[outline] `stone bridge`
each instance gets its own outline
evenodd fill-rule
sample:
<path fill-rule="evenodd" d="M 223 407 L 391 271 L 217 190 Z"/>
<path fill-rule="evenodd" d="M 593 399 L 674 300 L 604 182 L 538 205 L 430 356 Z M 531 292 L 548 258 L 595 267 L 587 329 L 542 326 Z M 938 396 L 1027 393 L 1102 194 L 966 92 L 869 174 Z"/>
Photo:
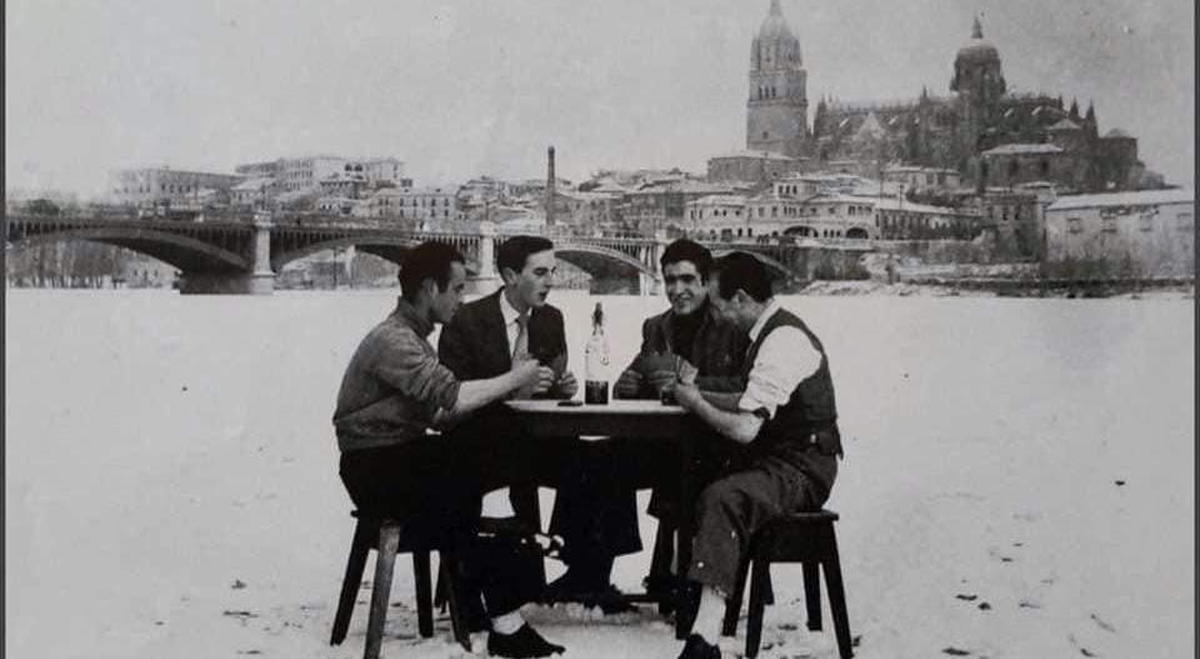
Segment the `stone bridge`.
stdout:
<path fill-rule="evenodd" d="M 114 211 L 54 214 L 10 213 L 5 216 L 7 248 L 47 241 L 87 240 L 123 247 L 154 257 L 182 271 L 181 293 L 267 294 L 274 290 L 274 276 L 288 263 L 324 250 L 351 247 L 401 265 L 406 252 L 421 241 L 435 240 L 456 246 L 468 259 L 468 270 L 479 290 L 496 281 L 495 247 L 507 237 L 488 222 L 466 231 L 422 231 L 387 220 L 306 215 L 206 215 L 195 213 L 169 217 L 140 217 L 130 209 Z M 545 234 L 555 241 L 556 256 L 591 273 L 599 272 L 603 265 L 637 279 L 641 294 L 656 292 L 661 282 L 660 255 L 668 240 L 664 236 L 644 237 L 577 236 L 560 230 Z M 717 256 L 736 249 L 751 252 L 784 279 L 811 279 L 818 256 L 827 259 L 832 255 L 855 259 L 870 248 L 866 241 L 806 241 L 795 244 L 704 242 Z"/>

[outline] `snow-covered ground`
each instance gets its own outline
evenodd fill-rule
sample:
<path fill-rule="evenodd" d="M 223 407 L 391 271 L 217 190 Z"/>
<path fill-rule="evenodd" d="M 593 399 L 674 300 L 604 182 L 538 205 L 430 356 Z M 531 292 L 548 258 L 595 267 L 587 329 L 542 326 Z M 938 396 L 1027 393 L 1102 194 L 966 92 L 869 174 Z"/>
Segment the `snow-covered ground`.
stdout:
<path fill-rule="evenodd" d="M 838 527 L 852 628 L 859 657 L 1183 657 L 1194 652 L 1194 301 L 1175 297 L 1110 300 L 805 296 L 786 299 L 823 338 L 832 362 L 847 456 L 829 506 L 843 515 Z M 329 420 L 341 372 L 360 337 L 393 303 L 389 293 L 279 293 L 272 297 L 183 297 L 163 291 L 88 292 L 10 290 L 6 312 L 6 651 L 16 658 L 262 657 L 345 658 L 361 656 L 367 610 L 359 605 L 346 643 L 334 649 L 326 642 L 352 530 Z M 567 657 L 674 657 L 680 645 L 652 611 L 623 620 L 588 620 L 579 610 L 529 610 L 547 636 L 568 646 Z M 804 628 L 798 567 L 781 566 L 774 571 L 779 605 L 768 608 L 764 657 L 836 657 L 832 632 L 810 633 Z M 460 656 L 443 620 L 434 639 L 416 639 L 409 567 L 399 564 L 383 654 L 392 657 Z M 604 297 L 617 362 L 635 352 L 641 318 L 663 307 L 658 298 Z M 554 299 L 567 313 L 572 360 L 578 371 L 591 303 L 583 294 L 562 292 Z M 648 555 L 620 559 L 617 585 L 633 589 L 646 571 Z M 643 540 L 653 541 L 653 525 L 644 519 Z"/>

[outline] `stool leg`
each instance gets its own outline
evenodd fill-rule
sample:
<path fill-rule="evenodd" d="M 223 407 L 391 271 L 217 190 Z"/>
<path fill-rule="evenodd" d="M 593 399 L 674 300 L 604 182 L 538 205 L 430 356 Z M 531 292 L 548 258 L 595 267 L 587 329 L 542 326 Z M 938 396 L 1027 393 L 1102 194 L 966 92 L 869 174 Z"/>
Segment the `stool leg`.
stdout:
<path fill-rule="evenodd" d="M 456 556 L 449 552 L 443 552 L 441 558 L 439 581 L 444 576 L 445 589 L 447 597 L 451 621 L 453 635 L 455 639 L 464 649 L 468 653 L 472 652 L 470 634 L 463 616 L 462 603 L 460 595 L 458 579 L 455 575 L 459 569 Z"/>
<path fill-rule="evenodd" d="M 426 638 L 433 637 L 433 621 L 431 595 L 431 579 L 430 556 L 428 551 L 417 551 L 412 552 L 418 616 L 418 630 L 421 637 Z"/>
<path fill-rule="evenodd" d="M 439 569 L 434 589 L 433 600 L 433 607 L 441 612 L 445 612 L 448 605 L 448 598 L 444 564 L 443 566 L 440 562 L 446 560 L 444 556 L 440 558 Z"/>
<path fill-rule="evenodd" d="M 834 626 L 840 657 L 847 659 L 853 656 L 847 610 L 838 554 L 835 534 L 831 524 L 827 532 L 828 556 L 823 565 Z"/>
<path fill-rule="evenodd" d="M 356 525 L 342 586 L 330 641 L 330 645 L 338 645 L 344 641 L 352 615 L 357 593 L 360 587 L 367 557 L 370 550 L 370 538 L 373 525 L 360 519 Z"/>
<path fill-rule="evenodd" d="M 749 610 L 747 626 L 746 651 L 746 658 L 751 659 L 757 656 L 760 647 L 765 605 L 765 590 L 770 587 L 769 561 L 761 560 L 753 560 L 753 573 L 751 577 Z"/>
<path fill-rule="evenodd" d="M 820 581 L 819 563 L 812 561 L 803 561 L 802 566 L 805 597 L 807 612 L 807 626 L 809 630 L 820 631 L 822 627 Z"/>
<path fill-rule="evenodd" d="M 649 573 L 650 580 L 657 580 L 667 588 L 668 597 L 661 599 L 658 604 L 659 614 L 665 616 L 670 614 L 674 607 L 674 598 L 670 596 L 674 582 L 671 564 L 674 557 L 674 528 L 659 520 Z"/>
<path fill-rule="evenodd" d="M 750 561 L 748 557 L 739 564 L 735 589 L 727 601 L 722 630 L 722 635 L 731 637 L 736 635 L 737 624 L 743 601 L 743 597 L 750 566 Z"/>
<path fill-rule="evenodd" d="M 392 524 L 383 524 L 379 532 L 379 542 L 377 552 L 375 577 L 373 585 L 364 655 L 364 659 L 379 659 L 382 641 L 390 594 L 395 558 L 398 550 L 400 530 L 399 526 Z"/>

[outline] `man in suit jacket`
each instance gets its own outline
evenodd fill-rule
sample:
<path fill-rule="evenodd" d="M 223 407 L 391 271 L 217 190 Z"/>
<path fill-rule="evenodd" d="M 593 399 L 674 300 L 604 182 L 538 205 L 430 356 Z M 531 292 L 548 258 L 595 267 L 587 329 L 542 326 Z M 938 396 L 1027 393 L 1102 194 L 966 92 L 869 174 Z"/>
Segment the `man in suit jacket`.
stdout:
<path fill-rule="evenodd" d="M 565 538 L 561 557 L 569 569 L 553 590 L 559 599 L 578 599 L 604 605 L 606 611 L 620 610 L 614 599 L 595 598 L 613 592 L 608 580 L 614 555 L 640 550 L 636 516 L 611 515 L 605 489 L 609 485 L 589 472 L 590 445 L 561 440 L 541 441 L 511 435 L 513 425 L 503 421 L 506 410 L 499 404 L 455 430 L 456 435 L 466 437 L 482 452 L 503 452 L 508 459 L 495 461 L 499 464 L 525 467 L 525 473 L 495 472 L 496 485 L 527 482 L 555 487 L 558 491 L 549 531 Z M 541 237 L 517 236 L 499 246 L 496 262 L 505 285 L 500 291 L 465 305 L 444 328 L 439 341 L 439 357 L 458 377 L 484 377 L 509 370 L 515 355 L 528 354 L 553 371 L 552 383 L 544 393 L 529 395 L 568 399 L 578 391 L 578 381 L 567 368 L 567 349 L 561 311 L 545 302 L 552 285 L 555 260 L 552 241 Z M 520 518 L 529 519 L 526 503 L 514 497 L 513 505 Z M 514 454 L 527 459 L 511 459 Z"/>

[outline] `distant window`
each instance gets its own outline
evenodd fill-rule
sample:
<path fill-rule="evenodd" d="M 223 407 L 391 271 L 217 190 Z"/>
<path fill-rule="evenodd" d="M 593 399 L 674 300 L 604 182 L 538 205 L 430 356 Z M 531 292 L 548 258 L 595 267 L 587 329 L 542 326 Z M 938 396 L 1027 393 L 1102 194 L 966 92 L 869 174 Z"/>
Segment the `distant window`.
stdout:
<path fill-rule="evenodd" d="M 764 139 L 764 140 L 768 138 L 768 133 L 767 131 L 763 131 L 762 135 L 762 139 Z"/>
<path fill-rule="evenodd" d="M 1183 212 L 1176 215 L 1176 225 L 1178 230 L 1183 231 L 1192 231 L 1194 226 L 1193 219 L 1193 214 L 1190 212 Z"/>
<path fill-rule="evenodd" d="M 1139 217 L 1138 225 L 1140 230 L 1144 232 L 1152 231 L 1153 227 L 1153 216 L 1149 213 L 1142 213 Z"/>
<path fill-rule="evenodd" d="M 1102 220 L 1102 231 L 1106 233 L 1113 233 L 1117 232 L 1117 221 L 1115 217 L 1104 217 Z"/>

